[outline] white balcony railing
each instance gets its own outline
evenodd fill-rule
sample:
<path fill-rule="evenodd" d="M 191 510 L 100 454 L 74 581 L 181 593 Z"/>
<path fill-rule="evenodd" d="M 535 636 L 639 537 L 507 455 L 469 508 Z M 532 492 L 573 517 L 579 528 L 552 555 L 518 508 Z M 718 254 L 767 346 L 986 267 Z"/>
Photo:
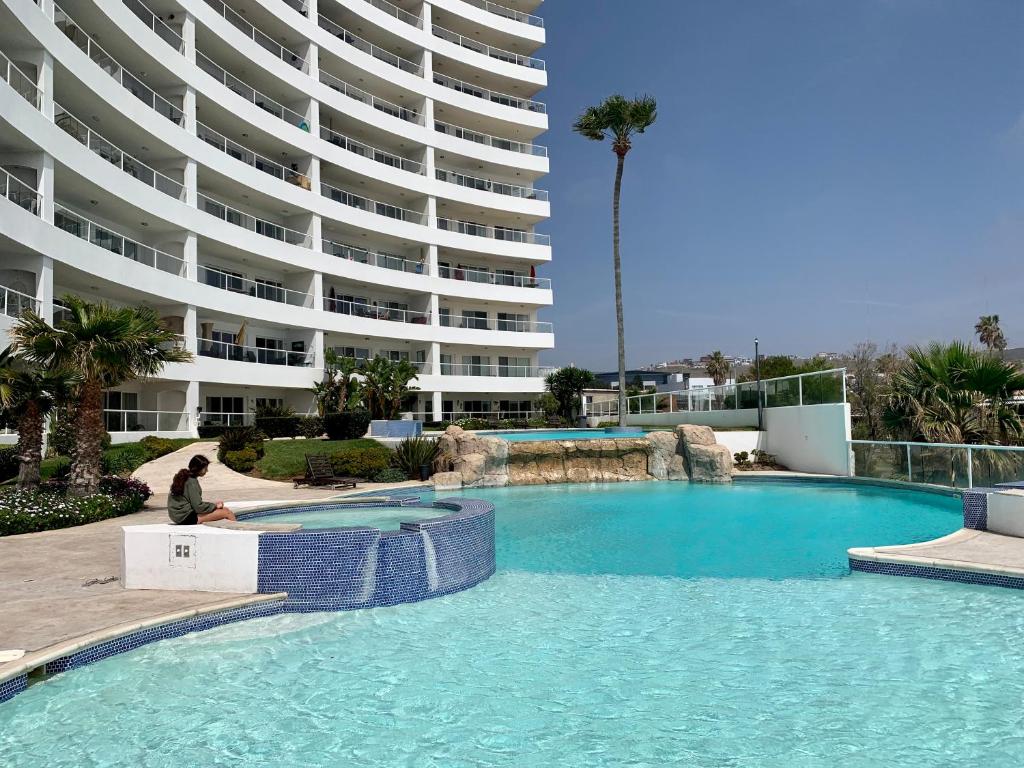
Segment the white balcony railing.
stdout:
<path fill-rule="evenodd" d="M 423 164 L 371 146 L 334 131 L 321 125 L 320 134 L 322 139 L 362 157 L 366 157 L 379 163 L 413 173 L 422 175 L 424 171 Z"/>
<path fill-rule="evenodd" d="M 440 373 L 444 376 L 500 377 L 521 378 L 539 377 L 539 368 L 533 366 L 481 364 L 464 364 L 440 362 Z"/>
<path fill-rule="evenodd" d="M 371 213 L 400 221 L 423 225 L 428 224 L 428 216 L 424 213 L 402 208 L 393 204 L 373 200 L 332 186 L 321 181 L 321 192 L 323 196 L 351 207 Z"/>
<path fill-rule="evenodd" d="M 476 6 L 501 17 L 521 22 L 533 26 L 544 28 L 543 18 L 503 6 L 488 0 L 465 0 L 470 4 Z"/>
<path fill-rule="evenodd" d="M 41 197 L 36 190 L 0 166 L 0 190 L 4 198 L 35 215 L 40 215 Z"/>
<path fill-rule="evenodd" d="M 542 114 L 546 114 L 546 105 L 542 102 L 489 90 L 473 84 L 444 75 L 438 72 L 433 73 L 433 82 L 438 85 L 497 104 Z"/>
<path fill-rule="evenodd" d="M 424 71 L 420 64 L 403 58 L 372 43 L 342 27 L 322 14 L 318 14 L 318 22 L 320 27 L 344 42 L 375 58 L 401 70 L 421 77 Z"/>
<path fill-rule="evenodd" d="M 435 120 L 435 130 L 450 136 L 499 149 L 540 157 L 548 157 L 547 147 L 527 142 L 520 142 L 481 133 Z"/>
<path fill-rule="evenodd" d="M 495 59 L 541 71 L 545 70 L 545 64 L 543 60 L 494 47 L 438 26 L 436 24 L 431 27 L 433 35 L 460 46 Z"/>
<path fill-rule="evenodd" d="M 505 274 L 472 268 L 458 267 L 443 267 L 439 268 L 439 278 L 501 286 L 550 289 L 552 285 L 550 278 L 540 278 L 514 274 Z"/>
<path fill-rule="evenodd" d="M 198 282 L 230 292 L 293 306 L 311 308 L 313 304 L 313 295 L 284 287 L 271 282 L 254 280 L 207 266 L 197 266 Z"/>
<path fill-rule="evenodd" d="M 428 312 L 424 312 L 384 306 L 377 303 L 372 304 L 324 297 L 324 309 L 329 312 L 377 320 L 425 325 L 429 324 L 430 316 Z"/>
<path fill-rule="evenodd" d="M 136 262 L 177 276 L 188 277 L 187 263 L 181 258 L 138 242 L 106 227 L 98 224 L 74 212 L 59 204 L 54 205 L 54 226 L 103 249 Z"/>
<path fill-rule="evenodd" d="M 476 190 L 490 192 L 497 194 L 523 199 L 548 201 L 548 191 L 470 176 L 457 171 L 439 168 L 435 168 L 436 178 L 441 181 Z"/>
<path fill-rule="evenodd" d="M 213 78 L 244 99 L 289 124 L 308 130 L 308 122 L 304 116 L 259 91 L 241 80 L 213 61 L 203 53 L 196 51 L 196 64 L 205 72 Z"/>
<path fill-rule="evenodd" d="M 208 5 L 237 29 L 273 55 L 304 73 L 308 71 L 305 58 L 276 42 L 273 38 L 257 28 L 238 13 L 219 0 L 204 0 Z"/>
<path fill-rule="evenodd" d="M 255 414 L 252 412 L 243 413 L 231 412 L 218 412 L 202 411 L 199 415 L 199 427 L 212 426 L 247 426 L 254 424 Z"/>
<path fill-rule="evenodd" d="M 42 99 L 42 90 L 37 87 L 36 83 L 23 72 L 6 56 L 0 51 L 0 68 L 3 72 L 3 78 L 16 92 L 37 109 L 41 109 Z"/>
<path fill-rule="evenodd" d="M 425 260 L 415 261 L 384 252 L 373 251 L 330 240 L 325 238 L 322 242 L 322 249 L 325 254 L 361 263 L 402 272 L 417 274 L 428 274 L 428 267 Z"/>
<path fill-rule="evenodd" d="M 475 419 L 489 422 L 488 427 L 493 428 L 501 427 L 500 422 L 507 420 L 514 420 L 518 421 L 544 417 L 543 411 L 518 409 L 505 409 L 495 408 L 487 411 L 444 410 L 440 415 L 441 420 L 451 422 L 466 419 Z M 418 421 L 430 422 L 434 421 L 434 414 L 430 411 L 413 412 L 414 419 Z"/>
<path fill-rule="evenodd" d="M 198 198 L 200 210 L 227 222 L 269 238 L 308 248 L 312 248 L 312 239 L 309 234 L 288 228 L 282 225 L 259 218 L 233 208 L 200 192 Z"/>
<path fill-rule="evenodd" d="M 0 285 L 0 315 L 16 318 L 28 310 L 39 314 L 41 310 L 41 302 L 34 297 L 5 286 Z"/>
<path fill-rule="evenodd" d="M 183 54 L 185 49 L 183 38 L 140 0 L 123 0 L 124 4 L 144 23 L 162 39 L 179 53 Z"/>
<path fill-rule="evenodd" d="M 230 156 L 267 174 L 283 180 L 305 189 L 309 190 L 311 186 L 309 177 L 294 169 L 286 167 L 237 143 L 205 125 L 197 122 L 197 136 L 210 145 Z"/>
<path fill-rule="evenodd" d="M 150 108 L 178 125 L 183 125 L 184 115 L 183 110 L 175 105 L 146 85 L 134 75 L 128 72 L 73 20 L 58 4 L 54 3 L 54 22 L 59 30 L 102 69 L 127 90 Z"/>
<path fill-rule="evenodd" d="M 543 234 L 505 227 L 486 225 L 441 217 L 436 217 L 437 225 L 439 229 L 473 236 L 506 241 L 544 245 L 550 245 L 550 235 Z"/>
<path fill-rule="evenodd" d="M 191 430 L 189 413 L 182 411 L 159 411 L 104 409 L 103 414 L 104 426 L 107 432 L 114 433 L 147 432 L 186 432 Z"/>
<path fill-rule="evenodd" d="M 421 18 L 415 14 L 409 12 L 385 0 L 366 0 L 370 5 L 391 15 L 406 23 L 418 28 L 422 28 L 423 22 Z"/>
<path fill-rule="evenodd" d="M 440 326 L 467 329 L 538 333 L 553 333 L 553 327 L 550 322 L 542 322 L 523 320 L 457 315 L 441 314 L 440 319 Z"/>
<path fill-rule="evenodd" d="M 321 83 L 349 97 L 366 104 L 380 111 L 408 122 L 423 125 L 423 115 L 415 109 L 403 106 L 380 98 L 346 82 L 320 67 L 319 72 L 319 79 Z"/>
<path fill-rule="evenodd" d="M 185 188 L 183 184 L 156 170 L 127 153 L 90 128 L 86 124 L 59 105 L 54 103 L 54 121 L 56 125 L 88 149 L 125 173 L 169 196 L 178 200 L 184 200 Z"/>
<path fill-rule="evenodd" d="M 314 356 L 312 351 L 298 352 L 229 343 L 200 338 L 197 342 L 198 356 L 203 357 L 214 358 L 240 362 L 295 367 L 312 367 Z"/>

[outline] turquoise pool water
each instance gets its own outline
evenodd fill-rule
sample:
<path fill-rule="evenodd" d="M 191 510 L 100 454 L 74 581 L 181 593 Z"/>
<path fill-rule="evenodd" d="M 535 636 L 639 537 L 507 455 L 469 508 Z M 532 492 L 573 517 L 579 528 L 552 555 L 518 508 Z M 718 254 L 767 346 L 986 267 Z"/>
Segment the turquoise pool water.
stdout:
<path fill-rule="evenodd" d="M 314 529 L 361 526 L 369 526 L 387 530 L 398 530 L 401 523 L 432 518 L 451 514 L 451 510 L 407 507 L 350 508 L 343 505 L 339 505 L 333 509 L 308 512 L 298 511 L 257 518 L 253 522 L 262 521 L 272 523 L 301 523 L 305 529 Z"/>
<path fill-rule="evenodd" d="M 517 432 L 504 432 L 496 431 L 479 433 L 486 436 L 497 437 L 512 442 L 550 440 L 578 440 L 604 438 L 618 438 L 643 437 L 646 433 L 640 429 L 628 432 L 618 433 L 608 433 L 603 429 L 572 429 L 568 430 L 536 430 Z"/>
<path fill-rule="evenodd" d="M 778 485 L 715 487 L 649 483 L 636 485 L 533 487 L 472 491 L 498 504 L 499 572 L 479 587 L 438 600 L 362 612 L 272 617 L 163 642 L 44 681 L 0 707 L 0 764 L 6 766 L 402 766 L 431 768 L 587 766 L 812 767 L 1020 766 L 1024 760 L 1024 654 L 1020 653 L 1022 594 L 1012 590 L 847 573 L 846 546 L 916 541 L 950 532 L 960 525 L 957 499 L 876 489 Z"/>

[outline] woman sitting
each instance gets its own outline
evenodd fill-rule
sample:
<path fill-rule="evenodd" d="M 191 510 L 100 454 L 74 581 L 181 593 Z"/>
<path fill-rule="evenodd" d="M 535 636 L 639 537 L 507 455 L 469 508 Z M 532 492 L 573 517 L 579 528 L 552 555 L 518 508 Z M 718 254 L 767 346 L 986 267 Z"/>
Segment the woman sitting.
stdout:
<path fill-rule="evenodd" d="M 202 491 L 198 479 L 206 474 L 210 462 L 205 456 L 197 455 L 190 460 L 188 467 L 178 471 L 173 478 L 168 499 L 168 513 L 172 523 L 179 525 L 192 525 L 222 520 L 236 521 L 234 513 L 224 505 L 223 501 L 203 502 Z"/>

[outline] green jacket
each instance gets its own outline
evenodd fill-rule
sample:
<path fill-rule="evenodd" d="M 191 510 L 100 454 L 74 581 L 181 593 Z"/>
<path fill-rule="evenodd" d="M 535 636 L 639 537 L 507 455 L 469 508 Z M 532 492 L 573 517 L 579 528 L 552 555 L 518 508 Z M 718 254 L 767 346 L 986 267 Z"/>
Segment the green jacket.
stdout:
<path fill-rule="evenodd" d="M 215 510 L 215 505 L 210 502 L 204 502 L 202 498 L 202 490 L 197 478 L 191 477 L 185 481 L 182 495 L 169 494 L 167 503 L 169 517 L 174 524 L 184 524 L 193 512 L 198 515 L 207 514 Z"/>

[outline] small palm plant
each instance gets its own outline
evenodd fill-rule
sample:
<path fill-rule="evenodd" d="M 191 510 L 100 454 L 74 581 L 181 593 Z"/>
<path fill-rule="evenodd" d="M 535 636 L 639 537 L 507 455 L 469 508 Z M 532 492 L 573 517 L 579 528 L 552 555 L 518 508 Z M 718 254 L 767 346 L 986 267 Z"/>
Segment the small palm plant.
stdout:
<path fill-rule="evenodd" d="M 17 483 L 19 489 L 31 488 L 39 485 L 42 454 L 42 438 L 45 418 L 56 407 L 70 398 L 76 381 L 73 374 L 64 369 L 33 364 L 17 356 L 8 348 L 0 352 L 0 407 L 16 427 L 18 434 L 17 448 L 19 464 Z"/>
<path fill-rule="evenodd" d="M 79 496 L 95 493 L 98 488 L 101 471 L 101 437 L 103 433 L 103 390 L 126 382 L 158 374 L 167 363 L 191 361 L 191 353 L 176 346 L 177 338 L 173 332 L 163 327 L 156 311 L 148 307 L 114 307 L 105 303 L 90 303 L 72 294 L 61 298 L 67 309 L 66 319 L 53 328 L 34 312 L 25 312 L 10 330 L 15 350 L 31 362 L 73 371 L 79 379 L 75 427 L 75 446 L 69 479 L 69 492 Z"/>
<path fill-rule="evenodd" d="M 1001 352 L 1006 349 L 1007 343 L 1004 335 L 1000 327 L 1000 320 L 999 315 L 984 315 L 979 317 L 979 321 L 975 324 L 975 332 L 978 336 L 981 342 L 990 353 L 996 351 Z"/>
<path fill-rule="evenodd" d="M 573 130 L 588 139 L 598 141 L 611 137 L 611 147 L 617 158 L 613 197 L 613 251 L 619 383 L 618 399 L 619 425 L 626 426 L 625 358 L 620 247 L 620 207 L 621 185 L 625 157 L 632 147 L 633 134 L 642 134 L 656 120 L 656 102 L 653 97 L 644 96 L 631 100 L 617 94 L 609 97 L 599 105 L 588 107 L 575 121 Z"/>

